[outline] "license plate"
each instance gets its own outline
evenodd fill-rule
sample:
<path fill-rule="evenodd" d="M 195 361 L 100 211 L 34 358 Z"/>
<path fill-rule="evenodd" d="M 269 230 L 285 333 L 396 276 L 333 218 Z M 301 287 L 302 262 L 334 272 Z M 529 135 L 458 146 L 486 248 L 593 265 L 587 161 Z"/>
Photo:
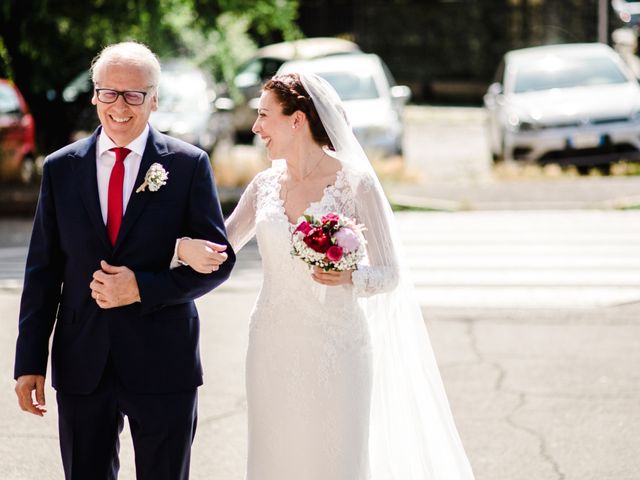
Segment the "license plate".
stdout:
<path fill-rule="evenodd" d="M 569 138 L 569 145 L 574 148 L 578 149 L 587 148 L 598 147 L 601 143 L 601 135 L 596 133 L 578 133 Z"/>

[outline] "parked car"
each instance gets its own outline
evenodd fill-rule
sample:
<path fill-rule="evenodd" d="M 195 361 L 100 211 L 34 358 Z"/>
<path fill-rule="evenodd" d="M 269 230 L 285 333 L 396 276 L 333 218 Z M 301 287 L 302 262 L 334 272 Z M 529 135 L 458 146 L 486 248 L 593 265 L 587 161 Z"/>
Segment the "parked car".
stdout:
<path fill-rule="evenodd" d="M 622 21 L 630 26 L 638 25 L 640 21 L 640 1 L 628 0 L 612 0 L 611 5 L 613 9 Z"/>
<path fill-rule="evenodd" d="M 162 61 L 162 73 L 159 86 L 158 111 L 152 112 L 149 123 L 160 131 L 193 144 L 210 153 L 219 141 L 233 138 L 232 116 L 231 112 L 234 106 L 232 100 L 222 94 L 222 89 L 218 88 L 206 71 L 191 64 L 187 61 L 178 59 Z M 95 108 L 90 102 L 93 92 L 93 84 L 88 70 L 76 77 L 62 92 L 63 99 L 68 105 L 69 117 L 73 123 L 72 141 L 84 137 L 92 133 L 99 123 Z"/>
<path fill-rule="evenodd" d="M 496 75 L 496 81 L 489 88 L 483 100 L 488 113 L 488 127 L 491 149 L 495 160 L 510 160 L 522 162 L 573 164 L 582 172 L 594 166 L 607 172 L 611 164 L 622 158 L 636 160 L 640 158 L 640 85 L 630 69 L 613 49 L 603 44 L 566 44 L 514 50 L 505 55 Z"/>
<path fill-rule="evenodd" d="M 325 37 L 317 37 L 269 45 L 257 50 L 254 56 L 241 67 L 234 80 L 235 87 L 242 98 L 237 104 L 233 116 L 234 129 L 239 138 L 252 138 L 251 128 L 256 118 L 256 112 L 261 86 L 276 73 L 283 63 L 290 60 L 319 58 L 324 56 L 347 53 L 360 52 L 358 44 L 342 39 Z"/>
<path fill-rule="evenodd" d="M 152 112 L 149 120 L 150 124 L 160 131 L 197 146 L 210 153 L 221 140 L 231 139 L 233 135 L 231 112 L 234 106 L 232 101 L 226 97 L 218 94 L 215 84 L 205 71 L 190 64 L 185 61 L 172 61 L 163 63 L 162 72 L 159 88 L 158 107 L 157 111 Z"/>
<path fill-rule="evenodd" d="M 25 184 L 32 183 L 36 175 L 35 153 L 36 149 L 35 142 L 35 124 L 26 102 L 15 84 L 5 79 L 0 79 L 0 181 L 18 181 Z"/>
<path fill-rule="evenodd" d="M 375 157 L 401 154 L 403 133 L 402 111 L 411 94 L 409 87 L 396 84 L 395 80 L 381 58 L 374 54 L 345 54 L 305 61 L 291 61 L 283 64 L 277 73 L 302 72 L 313 72 L 327 80 L 336 90 L 344 104 L 348 119 L 358 140 L 369 155 Z"/>

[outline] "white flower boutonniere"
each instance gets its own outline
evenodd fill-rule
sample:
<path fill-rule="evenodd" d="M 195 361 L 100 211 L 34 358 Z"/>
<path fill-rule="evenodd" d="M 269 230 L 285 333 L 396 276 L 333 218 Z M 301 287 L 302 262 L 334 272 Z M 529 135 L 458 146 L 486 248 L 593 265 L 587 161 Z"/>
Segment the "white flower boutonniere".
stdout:
<path fill-rule="evenodd" d="M 148 186 L 150 191 L 154 192 L 159 190 L 163 185 L 166 185 L 168 177 L 168 173 L 160 163 L 153 163 L 145 174 L 145 178 L 143 183 L 136 189 L 136 193 L 145 191 L 146 187 Z"/>

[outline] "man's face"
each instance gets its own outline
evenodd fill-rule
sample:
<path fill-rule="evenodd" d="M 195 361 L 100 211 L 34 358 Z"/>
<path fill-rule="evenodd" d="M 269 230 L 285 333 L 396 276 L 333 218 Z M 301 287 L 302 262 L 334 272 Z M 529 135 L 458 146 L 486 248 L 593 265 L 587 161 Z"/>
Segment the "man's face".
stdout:
<path fill-rule="evenodd" d="M 151 112 L 157 110 L 157 94 L 151 86 L 151 79 L 146 70 L 138 66 L 119 64 L 105 64 L 97 73 L 95 88 L 105 88 L 120 91 L 141 91 L 148 92 L 142 105 L 134 106 L 127 104 L 121 94 L 114 103 L 108 104 L 99 101 L 94 91 L 92 102 L 97 108 L 97 113 L 104 131 L 117 146 L 124 146 L 128 144 L 141 134 L 147 124 Z"/>

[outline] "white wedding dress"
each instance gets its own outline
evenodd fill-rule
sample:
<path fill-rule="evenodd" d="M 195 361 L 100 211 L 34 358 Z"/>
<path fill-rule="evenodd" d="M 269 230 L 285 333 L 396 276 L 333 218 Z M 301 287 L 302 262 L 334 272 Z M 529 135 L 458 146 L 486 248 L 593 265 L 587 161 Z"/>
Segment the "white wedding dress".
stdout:
<path fill-rule="evenodd" d="M 371 347 L 366 318 L 357 301 L 358 295 L 370 295 L 393 286 L 394 276 L 387 266 L 361 266 L 353 275 L 354 286 L 325 287 L 313 281 L 306 263 L 291 254 L 291 235 L 295 225 L 290 224 L 280 197 L 280 179 L 284 169 L 275 166 L 259 174 L 248 187 L 227 225 L 229 240 L 237 251 L 256 233 L 264 274 L 263 284 L 251 318 L 246 370 L 246 380 L 249 424 L 247 480 L 365 480 L 370 478 L 368 447 L 372 370 Z M 319 216 L 334 211 L 363 222 L 357 210 L 347 170 L 339 170 L 334 183 L 325 189 L 322 199 L 311 204 L 304 213 Z M 387 235 L 368 223 L 366 236 L 369 243 L 383 240 Z M 357 194 L 362 196 L 371 193 L 365 177 Z"/>
<path fill-rule="evenodd" d="M 393 213 L 367 157 L 353 134 L 342 103 L 334 89 L 323 78 L 302 72 L 299 77 L 316 108 L 334 148 L 324 152 L 341 162 L 334 183 L 325 188 L 322 198 L 310 205 L 305 213 L 317 216 L 337 212 L 364 224 L 367 256 L 352 274 L 353 285 L 328 287 L 313 282 L 306 263 L 291 254 L 291 235 L 295 225 L 290 223 L 279 194 L 286 162 L 280 160 L 252 180 L 226 224 L 229 240 L 236 251 L 255 235 L 263 262 L 264 282 L 251 317 L 246 377 L 249 425 L 247 480 L 473 480 L 474 476 L 456 428 L 426 328 L 402 252 Z"/>

